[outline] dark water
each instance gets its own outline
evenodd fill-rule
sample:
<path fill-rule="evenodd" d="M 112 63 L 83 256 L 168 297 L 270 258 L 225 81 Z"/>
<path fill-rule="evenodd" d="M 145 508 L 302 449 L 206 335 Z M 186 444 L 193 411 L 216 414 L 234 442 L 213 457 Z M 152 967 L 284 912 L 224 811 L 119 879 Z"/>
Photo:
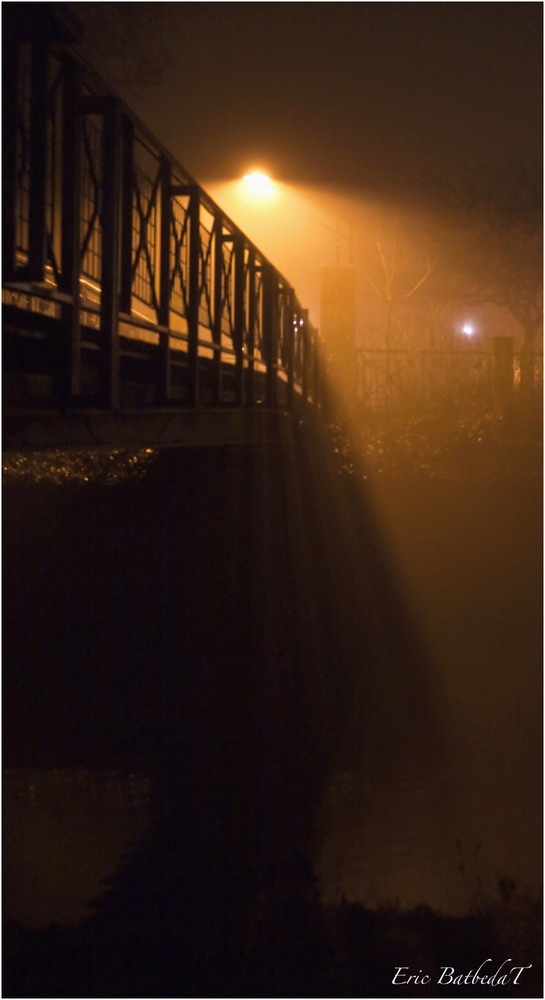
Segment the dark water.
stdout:
<path fill-rule="evenodd" d="M 389 552 L 397 568 L 397 585 L 429 651 L 430 673 L 422 679 L 444 738 L 445 755 L 434 773 L 400 769 L 386 788 L 371 780 L 364 769 L 341 779 L 330 804 L 331 832 L 324 856 L 324 876 L 329 891 L 375 904 L 387 899 L 413 905 L 422 900 L 443 912 L 464 913 L 478 901 L 498 895 L 498 880 L 507 874 L 520 889 L 540 893 L 542 869 L 541 807 L 542 797 L 542 649 L 542 492 L 540 479 L 472 479 L 460 476 L 449 481 L 401 482 L 384 477 L 373 482 L 372 501 Z"/>
<path fill-rule="evenodd" d="M 5 590 L 10 613 L 5 619 L 5 765 L 39 788 L 39 809 L 48 808 L 49 788 L 67 822 L 82 825 L 77 816 L 94 807 L 78 801 L 72 774 L 87 772 L 89 795 L 104 771 L 141 775 L 152 783 L 162 808 L 184 815 L 184 850 L 206 843 L 212 858 L 198 862 L 209 869 L 215 863 L 216 840 L 235 843 L 241 866 L 246 853 L 256 868 L 307 855 L 316 806 L 332 760 L 341 759 L 359 739 L 359 718 L 344 731 L 340 724 L 352 698 L 338 604 L 347 585 L 341 577 L 352 569 L 329 562 L 335 498 L 329 493 L 327 471 L 289 435 L 281 444 L 246 449 L 195 449 L 161 455 L 145 477 L 106 486 L 103 482 L 52 485 L 48 481 L 6 483 L 4 500 Z M 105 855 L 104 876 L 128 831 L 129 810 L 115 820 L 108 801 L 102 815 L 96 808 L 88 826 L 89 840 L 108 826 L 113 840 Z M 58 829 L 15 808 L 37 842 L 29 849 L 44 856 L 57 850 L 55 844 L 39 844 L 39 827 L 56 837 Z M 45 913 L 31 899 L 25 907 L 25 879 L 15 909 Z M 365 610 L 361 622 L 355 608 L 348 609 L 352 634 L 361 628 L 371 610 Z M 81 858 L 82 840 L 76 830 L 70 848 Z M 64 904 L 49 919 L 66 918 Z"/>
<path fill-rule="evenodd" d="M 508 876 L 519 891 L 534 890 L 540 883 L 540 624 L 540 488 L 503 485 L 387 484 L 361 490 L 354 478 L 336 474 L 319 436 L 286 432 L 278 442 L 252 448 L 190 449 L 161 453 L 142 477 L 86 483 L 6 482 L 4 493 L 5 578 L 4 699 L 7 917 L 24 928 L 80 924 L 79 937 L 61 946 L 93 952 L 87 934 L 98 934 L 116 968 L 93 993 L 62 993 L 53 972 L 48 995 L 106 995 L 120 976 L 114 955 L 156 949 L 174 995 L 214 995 L 219 983 L 253 981 L 245 962 L 271 962 L 270 943 L 281 926 L 283 980 L 276 962 L 275 983 L 299 980 L 318 949 L 309 907 L 318 890 L 326 900 L 354 899 L 373 906 L 427 904 L 444 913 L 466 913 L 477 897 L 497 898 L 499 880 Z M 291 974 L 284 941 L 299 939 Z M 158 995 L 155 979 L 140 995 Z M 179 993 L 183 966 L 187 993 Z M 42 944 L 48 957 L 58 946 Z"/>
<path fill-rule="evenodd" d="M 88 916 L 87 902 L 98 895 L 102 880 L 115 871 L 124 856 L 133 850 L 150 829 L 152 818 L 149 779 L 140 774 L 131 774 L 118 769 L 113 771 L 70 767 L 5 769 L 3 776 L 4 821 L 3 828 L 4 869 L 3 886 L 3 918 L 31 928 L 47 927 L 53 922 L 66 926 L 75 925 Z"/>

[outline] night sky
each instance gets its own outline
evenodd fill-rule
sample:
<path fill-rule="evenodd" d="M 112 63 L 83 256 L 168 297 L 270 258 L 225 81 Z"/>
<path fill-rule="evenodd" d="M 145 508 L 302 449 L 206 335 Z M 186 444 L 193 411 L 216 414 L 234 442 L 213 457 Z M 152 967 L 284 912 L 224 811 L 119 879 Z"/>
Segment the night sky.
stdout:
<path fill-rule="evenodd" d="M 353 257 L 358 273 L 359 316 L 369 316 L 375 306 L 366 275 L 373 269 L 377 246 L 399 211 L 410 217 L 413 235 L 421 227 L 419 214 L 430 193 L 464 171 L 540 165 L 542 152 L 542 4 L 535 3 L 78 3 L 71 5 L 84 25 L 83 50 L 155 135 L 295 287 L 313 322 L 320 327 L 319 269 L 336 262 L 349 263 L 348 230 L 352 232 Z M 250 204 L 236 185 L 244 174 L 259 166 L 281 184 L 282 200 L 269 207 Z"/>
<path fill-rule="evenodd" d="M 146 8 L 153 7 L 154 33 L 151 44 L 171 62 L 157 85 L 140 89 L 131 102 L 195 178 L 221 180 L 240 176 L 251 162 L 262 161 L 273 175 L 289 183 L 334 184 L 363 192 L 413 190 L 425 185 L 430 177 L 477 162 L 500 164 L 514 160 L 539 161 L 541 155 L 542 7 L 541 3 L 159 3 L 151 4 L 97 4 L 95 8 L 142 8 L 132 15 L 145 24 Z"/>

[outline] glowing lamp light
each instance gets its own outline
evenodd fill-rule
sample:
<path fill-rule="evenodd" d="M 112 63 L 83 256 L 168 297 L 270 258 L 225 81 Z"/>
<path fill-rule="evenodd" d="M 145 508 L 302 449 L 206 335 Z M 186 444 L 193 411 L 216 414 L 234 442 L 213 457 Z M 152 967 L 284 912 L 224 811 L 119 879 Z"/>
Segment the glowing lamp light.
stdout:
<path fill-rule="evenodd" d="M 272 196 L 275 192 L 275 187 L 269 176 L 257 170 L 243 176 L 243 182 L 245 189 L 251 194 L 259 198 L 267 198 Z"/>
<path fill-rule="evenodd" d="M 471 324 L 467 323 L 465 323 L 462 327 L 462 333 L 469 337 L 471 336 L 475 333 L 475 329 Z"/>

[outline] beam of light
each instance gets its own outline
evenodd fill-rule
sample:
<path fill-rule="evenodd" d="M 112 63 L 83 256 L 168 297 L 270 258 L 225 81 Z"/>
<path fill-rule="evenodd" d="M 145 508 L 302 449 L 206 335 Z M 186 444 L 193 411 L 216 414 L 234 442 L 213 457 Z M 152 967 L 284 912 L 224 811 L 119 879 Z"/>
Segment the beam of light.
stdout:
<path fill-rule="evenodd" d="M 353 198 L 350 192 L 329 186 L 323 187 L 304 186 L 267 174 L 266 167 L 247 171 L 244 178 L 203 181 L 203 186 L 226 213 L 246 234 L 292 284 L 301 302 L 308 308 L 311 320 L 315 326 L 320 327 L 320 269 L 326 265 L 333 265 L 340 256 L 344 262 L 351 255 L 351 232 L 353 226 L 355 242 L 357 233 L 367 234 L 372 228 L 369 216 L 373 218 L 377 208 L 361 197 Z M 275 194 L 259 194 L 260 187 L 268 188 L 268 184 L 261 181 L 254 182 L 254 174 L 261 174 L 268 179 Z"/>

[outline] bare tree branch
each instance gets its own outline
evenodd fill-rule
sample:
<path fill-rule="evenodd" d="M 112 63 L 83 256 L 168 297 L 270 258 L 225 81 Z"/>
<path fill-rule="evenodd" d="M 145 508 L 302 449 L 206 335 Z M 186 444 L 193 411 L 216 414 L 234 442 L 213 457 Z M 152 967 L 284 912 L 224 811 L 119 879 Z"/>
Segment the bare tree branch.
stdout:
<path fill-rule="evenodd" d="M 405 298 L 411 297 L 417 290 L 427 279 L 431 273 L 433 268 L 428 257 L 427 260 L 427 268 L 425 272 L 410 291 L 406 293 Z"/>
<path fill-rule="evenodd" d="M 460 297 L 473 302 L 490 302 L 507 308 L 522 327 L 525 345 L 531 346 L 540 331 L 542 299 L 542 183 L 540 170 L 523 165 L 508 172 L 470 172 L 443 187 L 441 198 L 435 205 L 436 216 L 442 236 L 439 257 L 443 281 L 443 294 Z"/>

